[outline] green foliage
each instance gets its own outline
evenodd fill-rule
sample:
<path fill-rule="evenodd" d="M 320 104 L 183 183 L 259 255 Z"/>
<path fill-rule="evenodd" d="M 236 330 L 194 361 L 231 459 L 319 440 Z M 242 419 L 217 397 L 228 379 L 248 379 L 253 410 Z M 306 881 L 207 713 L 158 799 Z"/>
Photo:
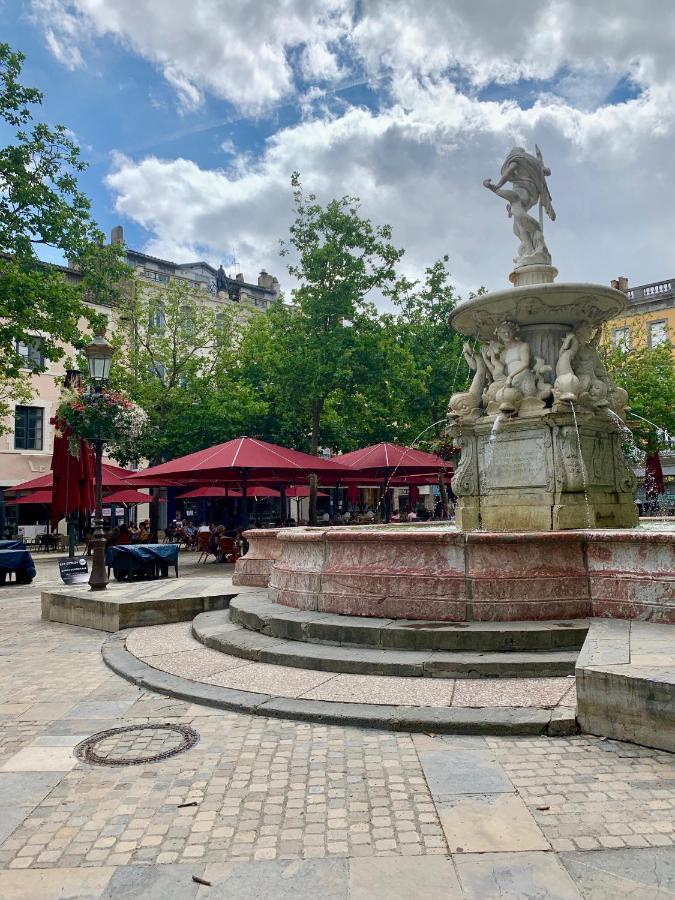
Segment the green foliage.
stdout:
<path fill-rule="evenodd" d="M 14 133 L 13 142 L 0 149 L 0 171 L 2 175 L 2 199 L 0 203 L 0 393 L 5 394 L 20 376 L 25 361 L 17 351 L 17 342 L 28 343 L 37 331 L 42 335 L 41 349 L 46 360 L 55 361 L 63 356 L 63 343 L 83 345 L 82 320 L 100 325 L 100 318 L 83 302 L 88 293 L 100 294 L 104 290 L 109 304 L 112 300 L 123 272 L 117 249 L 99 247 L 102 237 L 91 217 L 89 199 L 78 189 L 77 176 L 86 167 L 79 154 L 79 149 L 63 125 L 49 126 L 32 120 L 32 107 L 41 103 L 43 94 L 36 89 L 23 86 L 19 81 L 24 56 L 0 42 L 0 117 Z M 41 246 L 56 249 L 75 262 L 82 275 L 81 279 L 67 280 L 63 273 L 41 262 L 35 252 Z M 101 287 L 103 275 L 107 279 L 105 289 Z"/>
<path fill-rule="evenodd" d="M 380 340 L 377 311 L 368 298 L 373 291 L 385 297 L 394 295 L 397 265 L 404 252 L 392 246 L 390 226 L 376 226 L 359 215 L 359 199 L 347 196 L 330 201 L 325 207 L 318 203 L 315 194 L 304 194 L 298 173 L 294 173 L 292 181 L 295 215 L 288 240 L 281 243 L 281 254 L 293 257 L 287 271 L 300 283 L 293 295 L 293 311 L 276 313 L 285 317 L 280 330 L 283 352 L 290 354 L 287 367 L 294 383 L 286 377 L 281 389 L 291 405 L 296 407 L 296 420 L 304 421 L 310 452 L 316 453 L 323 436 L 321 424 L 326 404 L 335 401 L 338 392 L 350 393 L 370 384 L 381 375 Z"/>
<path fill-rule="evenodd" d="M 209 296 L 196 294 L 185 281 L 171 280 L 168 284 L 155 288 L 139 281 L 120 303 L 120 318 L 113 342 L 117 351 L 113 361 L 112 382 L 126 392 L 148 415 L 146 427 L 123 462 L 145 459 L 155 462 L 173 458 L 224 441 L 243 433 L 264 407 L 252 387 L 236 378 L 236 350 L 240 329 L 230 308 L 219 308 L 217 317 Z"/>
<path fill-rule="evenodd" d="M 629 396 L 627 423 L 633 432 L 637 445 L 647 452 L 666 449 L 668 445 L 666 435 L 675 435 L 675 365 L 671 342 L 666 342 L 654 348 L 648 347 L 646 339 L 640 337 L 639 324 L 635 323 L 632 328 L 635 349 L 629 349 L 622 345 L 613 347 L 606 343 L 601 346 L 604 363 L 609 373 L 616 383 L 627 391 Z M 641 420 L 638 415 L 650 421 L 653 425 Z"/>

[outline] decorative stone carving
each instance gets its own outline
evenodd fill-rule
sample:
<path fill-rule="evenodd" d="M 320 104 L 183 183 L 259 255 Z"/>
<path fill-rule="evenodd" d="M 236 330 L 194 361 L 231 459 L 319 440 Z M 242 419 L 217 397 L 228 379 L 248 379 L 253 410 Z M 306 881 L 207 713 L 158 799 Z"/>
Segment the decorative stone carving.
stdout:
<path fill-rule="evenodd" d="M 507 201 L 507 215 L 513 219 L 513 230 L 520 243 L 517 255 L 514 260 L 516 268 L 528 265 L 551 265 L 551 257 L 543 237 L 543 212 L 545 211 L 551 220 L 555 220 L 555 214 L 545 177 L 551 174 L 550 169 L 545 166 L 540 149 L 535 145 L 537 156 L 533 156 L 523 148 L 517 146 L 511 150 L 501 168 L 501 179 L 495 184 L 488 178 L 483 181 L 484 186 Z M 538 220 L 529 215 L 529 210 L 538 202 L 540 215 Z M 511 189 L 503 188 L 508 182 L 512 185 Z"/>
<path fill-rule="evenodd" d="M 504 385 L 507 377 L 505 363 L 500 359 L 501 344 L 495 340 L 491 340 L 480 349 L 491 380 L 485 390 L 483 397 L 483 402 L 488 415 L 497 415 L 499 411 L 499 406 L 496 400 L 497 394 Z"/>
<path fill-rule="evenodd" d="M 581 390 L 581 382 L 573 371 L 572 364 L 578 350 L 579 342 L 574 332 L 569 332 L 565 337 L 562 343 L 556 367 L 556 378 L 553 389 L 554 397 L 557 403 L 578 401 Z"/>
<path fill-rule="evenodd" d="M 507 415 L 512 415 L 518 412 L 524 398 L 536 396 L 537 389 L 534 375 L 530 368 L 530 352 L 529 345 L 518 337 L 518 324 L 513 322 L 505 321 L 497 326 L 496 333 L 498 338 L 503 345 L 503 349 L 500 355 L 500 360 L 506 370 L 506 378 L 502 386 L 496 392 L 495 401 L 499 407 L 499 411 Z"/>
<path fill-rule="evenodd" d="M 485 359 L 482 353 L 475 353 L 467 342 L 463 344 L 463 355 L 470 369 L 475 373 L 468 391 L 455 393 L 450 398 L 448 410 L 448 419 L 464 422 L 473 422 L 479 418 L 481 410 L 481 402 L 485 385 L 488 375 L 488 371 Z"/>
<path fill-rule="evenodd" d="M 624 413 L 628 396 L 626 392 L 615 384 L 607 372 L 598 352 L 599 331 L 583 322 L 574 331 L 568 333 L 562 343 L 556 367 L 556 380 L 554 386 L 554 395 L 557 409 L 561 409 L 561 404 L 568 403 L 582 404 L 597 411 L 609 407 L 620 416 Z"/>

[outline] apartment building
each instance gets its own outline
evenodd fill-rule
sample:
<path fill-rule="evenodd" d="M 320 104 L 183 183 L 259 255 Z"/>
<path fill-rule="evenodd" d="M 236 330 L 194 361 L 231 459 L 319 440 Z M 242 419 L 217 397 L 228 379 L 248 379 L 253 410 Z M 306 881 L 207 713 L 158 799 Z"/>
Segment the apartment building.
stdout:
<path fill-rule="evenodd" d="M 16 405 L 8 422 L 9 430 L 0 436 L 0 490 L 49 472 L 53 445 L 53 428 L 50 424 L 60 397 L 60 379 L 64 376 L 69 360 L 73 358 L 72 348 L 64 347 L 64 357 L 56 363 L 48 362 L 45 372 L 34 371 L 46 362 L 40 352 L 40 338 L 37 334 L 34 342 L 18 349 L 26 358 L 26 378 L 31 379 L 32 397 L 28 403 Z M 174 278 L 186 281 L 200 299 L 217 311 L 226 308 L 234 309 L 237 315 L 246 318 L 269 307 L 279 293 L 279 281 L 264 271 L 260 272 L 256 283 L 247 282 L 242 274 L 228 275 L 222 267 L 216 268 L 206 262 L 177 263 L 159 258 L 125 247 L 126 261 L 142 284 L 146 280 L 149 286 L 165 284 Z M 114 330 L 115 309 L 92 304 L 92 308 L 107 315 Z M 122 225 L 112 229 L 111 243 L 125 244 Z M 77 281 L 77 268 L 57 266 L 66 279 Z"/>

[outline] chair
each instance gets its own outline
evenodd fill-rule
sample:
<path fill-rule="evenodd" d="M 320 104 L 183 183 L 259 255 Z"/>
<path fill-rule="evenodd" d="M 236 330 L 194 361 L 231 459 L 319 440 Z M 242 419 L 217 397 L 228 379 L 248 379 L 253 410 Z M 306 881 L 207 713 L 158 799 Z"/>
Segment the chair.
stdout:
<path fill-rule="evenodd" d="M 225 537 L 221 537 L 218 541 L 219 561 L 235 563 L 239 555 L 235 540 L 233 538 Z"/>
<path fill-rule="evenodd" d="M 199 551 L 200 555 L 198 559 L 198 564 L 203 561 L 205 564 L 210 554 L 211 555 L 217 556 L 211 545 L 211 536 L 210 532 L 199 532 L 197 535 L 197 550 Z"/>

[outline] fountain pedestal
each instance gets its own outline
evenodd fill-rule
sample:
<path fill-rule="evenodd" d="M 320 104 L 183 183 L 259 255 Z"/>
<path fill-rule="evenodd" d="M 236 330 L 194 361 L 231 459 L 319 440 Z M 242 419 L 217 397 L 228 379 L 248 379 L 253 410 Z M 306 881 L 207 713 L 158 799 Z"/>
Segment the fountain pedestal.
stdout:
<path fill-rule="evenodd" d="M 633 495 L 635 479 L 622 454 L 619 434 L 607 416 L 578 414 L 578 431 L 571 412 L 527 418 L 503 419 L 496 430 L 490 418 L 451 426 L 449 432 L 461 449 L 461 459 L 452 481 L 452 489 L 457 497 L 456 520 L 459 530 L 516 531 L 531 530 L 544 531 L 568 529 L 631 527 L 637 524 L 638 514 Z"/>

